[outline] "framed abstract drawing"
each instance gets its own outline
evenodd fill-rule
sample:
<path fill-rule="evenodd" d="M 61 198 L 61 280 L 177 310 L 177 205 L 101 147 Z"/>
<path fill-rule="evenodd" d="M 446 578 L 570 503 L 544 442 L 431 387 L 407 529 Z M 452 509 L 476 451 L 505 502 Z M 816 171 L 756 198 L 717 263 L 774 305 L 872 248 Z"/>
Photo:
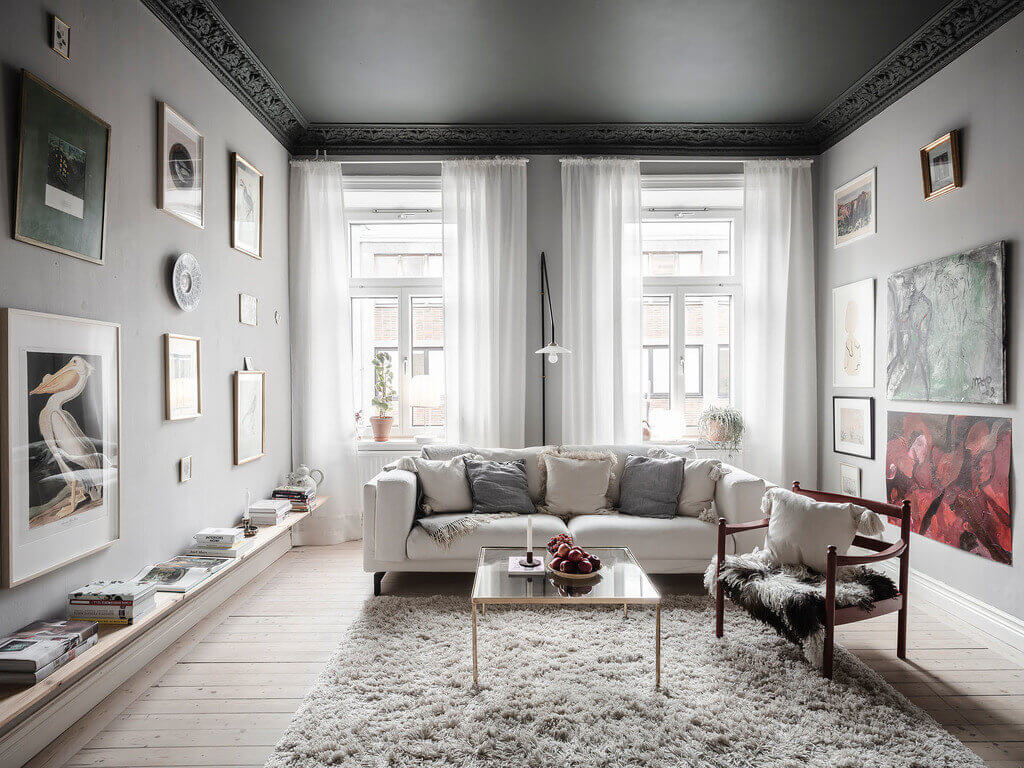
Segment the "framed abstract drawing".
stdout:
<path fill-rule="evenodd" d="M 110 137 L 111 126 L 35 76 L 23 69 L 21 84 L 20 130 L 14 235 L 17 240 L 98 264 L 103 264 Z"/>
<path fill-rule="evenodd" d="M 199 228 L 204 228 L 204 191 L 205 187 L 204 146 L 204 137 L 194 126 L 167 104 L 158 102 L 158 120 L 159 130 L 158 143 L 159 153 L 158 208 Z"/>
<path fill-rule="evenodd" d="M 2 583 L 6 588 L 21 584 L 110 546 L 120 537 L 120 328 L 118 324 L 5 308 L 0 313 L 2 399 L 0 405 L 3 444 L 0 490 L 2 497 Z"/>
<path fill-rule="evenodd" d="M 840 462 L 839 466 L 840 490 L 841 494 L 857 497 L 862 497 L 861 480 L 861 469 L 853 465 L 844 462 Z"/>
<path fill-rule="evenodd" d="M 237 153 L 232 154 L 233 185 L 231 243 L 232 247 L 255 258 L 262 259 L 263 197 L 263 174 L 250 163 Z"/>
<path fill-rule="evenodd" d="M 839 247 L 876 233 L 876 168 L 872 169 L 834 190 L 833 218 L 834 246 Z"/>
<path fill-rule="evenodd" d="M 65 59 L 70 61 L 70 35 L 71 29 L 69 25 L 53 13 L 50 17 L 51 25 L 51 38 L 50 45 L 51 49 Z"/>
<path fill-rule="evenodd" d="M 165 337 L 165 372 L 166 376 L 165 397 L 165 419 L 170 420 L 179 420 L 199 417 L 202 411 L 201 380 L 201 340 L 197 337 L 166 333 Z"/>
<path fill-rule="evenodd" d="M 234 444 L 234 464 L 239 465 L 258 459 L 263 456 L 266 450 L 266 373 L 262 371 L 235 371 L 234 376 L 235 383 Z"/>
<path fill-rule="evenodd" d="M 837 387 L 874 387 L 875 335 L 875 282 L 872 277 L 857 282 L 833 288 L 833 385 Z"/>
<path fill-rule="evenodd" d="M 246 325 L 253 326 L 258 326 L 258 298 L 249 294 L 239 293 L 239 322 Z"/>
<path fill-rule="evenodd" d="M 921 148 L 920 153 L 925 200 L 930 200 L 955 189 L 961 187 L 961 167 L 959 143 L 959 131 L 954 130 Z"/>
<path fill-rule="evenodd" d="M 834 452 L 862 457 L 870 459 L 874 459 L 874 397 L 847 397 L 833 396 Z"/>

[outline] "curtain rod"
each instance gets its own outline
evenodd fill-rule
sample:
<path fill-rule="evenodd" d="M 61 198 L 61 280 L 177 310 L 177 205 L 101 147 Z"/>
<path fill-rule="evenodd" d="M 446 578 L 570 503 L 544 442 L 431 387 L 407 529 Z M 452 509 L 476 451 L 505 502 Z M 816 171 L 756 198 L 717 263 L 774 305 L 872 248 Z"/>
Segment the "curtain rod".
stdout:
<path fill-rule="evenodd" d="M 388 159 L 372 160 L 349 160 L 326 157 L 325 160 L 351 165 L 367 165 L 390 164 L 440 164 L 445 161 L 440 159 L 436 160 L 413 159 L 409 160 Z M 517 158 L 529 163 L 529 159 L 523 158 Z M 300 157 L 294 159 L 308 159 L 305 157 Z M 485 159 L 489 156 L 484 156 L 480 159 Z"/>

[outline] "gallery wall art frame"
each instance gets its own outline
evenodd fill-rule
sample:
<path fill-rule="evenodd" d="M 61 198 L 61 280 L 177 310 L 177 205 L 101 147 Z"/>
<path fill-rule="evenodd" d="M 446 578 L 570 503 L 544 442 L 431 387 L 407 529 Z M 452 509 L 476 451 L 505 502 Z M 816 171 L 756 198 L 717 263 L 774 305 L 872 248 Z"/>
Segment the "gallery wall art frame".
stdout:
<path fill-rule="evenodd" d="M 102 265 L 104 260 L 110 149 L 110 125 L 28 71 L 22 69 L 16 204 L 13 238 L 42 248 Z"/>
<path fill-rule="evenodd" d="M 244 293 L 239 293 L 239 323 L 253 327 L 258 326 L 258 307 L 259 301 L 258 297 Z"/>
<path fill-rule="evenodd" d="M 833 300 L 833 387 L 869 388 L 874 386 L 875 352 L 875 278 L 866 279 L 835 287 L 832 292 Z"/>
<path fill-rule="evenodd" d="M 839 492 L 844 495 L 862 497 L 861 488 L 862 484 L 861 479 L 861 468 L 845 462 L 839 462 L 839 469 L 840 481 L 839 488 Z"/>
<path fill-rule="evenodd" d="M 50 46 L 53 51 L 65 59 L 71 61 L 70 50 L 70 37 L 71 27 L 56 14 L 50 14 Z"/>
<path fill-rule="evenodd" d="M 121 450 L 121 341 L 119 324 L 4 307 L 0 312 L 0 427 L 4 450 L 0 454 L 0 508 L 3 516 L 0 531 L 0 582 L 5 588 L 15 587 L 106 549 L 121 539 Z"/>
<path fill-rule="evenodd" d="M 165 394 L 165 419 L 170 421 L 185 420 L 199 417 L 202 413 L 202 386 L 201 341 L 200 337 L 169 333 L 164 333 Z M 194 358 L 194 365 L 190 364 L 187 357 Z M 194 379 L 194 385 L 187 383 L 189 378 Z M 194 376 L 183 376 L 178 374 L 189 374 L 194 372 Z M 194 390 L 190 394 L 186 389 Z"/>
<path fill-rule="evenodd" d="M 262 259 L 264 176 L 255 166 L 238 153 L 232 153 L 232 202 L 231 247 L 254 258 Z"/>
<path fill-rule="evenodd" d="M 205 227 L 205 137 L 194 125 L 162 100 L 158 105 L 158 208 L 175 217 L 200 229 Z"/>
<path fill-rule="evenodd" d="M 875 410 L 873 397 L 861 397 L 833 396 L 833 449 L 835 453 L 874 459 L 875 447 Z"/>
<path fill-rule="evenodd" d="M 833 195 L 832 219 L 835 248 L 841 247 L 875 234 L 877 230 L 876 214 L 877 210 L 876 173 L 877 169 L 874 167 L 835 189 Z"/>
<path fill-rule="evenodd" d="M 927 202 L 962 186 L 959 130 L 952 130 L 920 149 L 924 198 Z"/>
<path fill-rule="evenodd" d="M 234 371 L 234 408 L 233 431 L 234 459 L 235 465 L 242 465 L 261 458 L 266 452 L 266 371 Z"/>

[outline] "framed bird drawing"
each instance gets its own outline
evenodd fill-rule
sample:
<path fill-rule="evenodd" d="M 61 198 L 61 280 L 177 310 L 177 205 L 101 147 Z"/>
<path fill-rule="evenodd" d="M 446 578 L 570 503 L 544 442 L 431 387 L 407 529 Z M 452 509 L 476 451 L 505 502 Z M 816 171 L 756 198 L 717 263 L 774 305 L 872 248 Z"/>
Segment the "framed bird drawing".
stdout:
<path fill-rule="evenodd" d="M 0 313 L 2 399 L 0 405 L 4 446 L 0 495 L 2 499 L 2 585 L 11 588 L 110 546 L 120 536 L 119 471 L 120 400 L 120 326 L 112 323 L 5 308 Z"/>

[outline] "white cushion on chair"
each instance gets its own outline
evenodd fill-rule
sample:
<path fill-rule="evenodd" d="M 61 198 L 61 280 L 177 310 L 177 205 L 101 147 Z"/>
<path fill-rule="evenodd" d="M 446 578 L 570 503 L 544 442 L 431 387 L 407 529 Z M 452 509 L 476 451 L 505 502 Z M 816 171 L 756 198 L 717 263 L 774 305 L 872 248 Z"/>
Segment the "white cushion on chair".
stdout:
<path fill-rule="evenodd" d="M 770 519 L 764 546 L 769 555 L 777 562 L 784 565 L 804 565 L 820 572 L 825 572 L 827 547 L 834 544 L 839 555 L 847 554 L 859 529 L 870 534 L 881 530 L 882 524 L 877 515 L 855 504 L 820 502 L 802 495 L 777 487 L 768 490 L 764 495 L 762 510 Z"/>

